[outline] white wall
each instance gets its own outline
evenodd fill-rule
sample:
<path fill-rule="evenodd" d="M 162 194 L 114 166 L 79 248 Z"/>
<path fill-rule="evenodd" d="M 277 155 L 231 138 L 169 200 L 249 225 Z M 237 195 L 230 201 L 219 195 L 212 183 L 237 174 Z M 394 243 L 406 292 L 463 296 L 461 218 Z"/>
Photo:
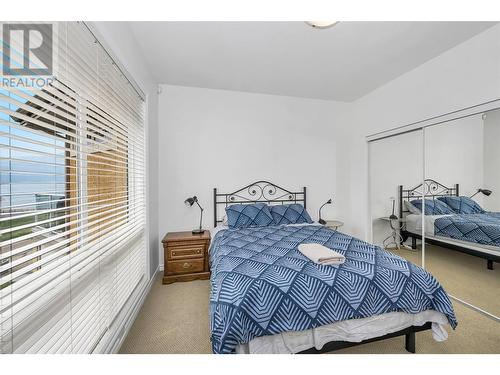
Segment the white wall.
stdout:
<path fill-rule="evenodd" d="M 500 212 L 500 138 L 500 110 L 498 110 L 487 113 L 484 123 L 484 158 L 485 162 L 484 167 L 484 187 L 493 191 L 492 195 L 483 198 L 483 202 L 485 210 Z"/>
<path fill-rule="evenodd" d="M 94 22 L 93 24 L 101 35 L 103 43 L 112 51 L 142 89 L 146 96 L 146 128 L 148 169 L 147 173 L 148 179 L 148 199 L 147 216 L 149 232 L 150 265 L 149 265 L 151 277 L 159 264 L 159 260 L 158 243 L 160 242 L 158 234 L 158 208 L 157 204 L 158 198 L 158 179 L 157 175 L 158 167 L 158 103 L 157 86 L 142 55 L 138 52 L 140 48 L 128 24 L 124 22 Z"/>
<path fill-rule="evenodd" d="M 197 207 L 188 208 L 183 203 L 188 196 L 197 195 L 205 210 L 203 227 L 213 228 L 213 188 L 217 187 L 222 192 L 230 192 L 257 180 L 268 180 L 284 188 L 295 189 L 308 188 L 307 209 L 315 220 L 319 206 L 330 197 L 334 197 L 334 205 L 325 207 L 323 213 L 324 218 L 337 218 L 341 197 L 337 193 L 337 175 L 341 138 L 334 129 L 346 122 L 343 118 L 346 105 L 328 101 L 302 99 L 288 97 L 164 85 L 159 100 L 159 139 L 160 143 L 159 168 L 159 226 L 161 234 L 177 230 L 187 230 L 196 227 L 199 214 Z"/>
<path fill-rule="evenodd" d="M 383 240 L 392 232 L 388 222 L 379 218 L 386 217 L 392 214 L 392 204 L 390 198 L 395 197 L 395 214 L 399 217 L 399 209 L 398 186 L 402 185 L 406 188 L 414 188 L 422 182 L 423 153 L 423 136 L 422 131 L 416 131 L 370 143 L 369 148 L 370 165 L 369 170 L 371 221 L 373 235 L 372 239 L 375 244 L 381 245 Z"/>
<path fill-rule="evenodd" d="M 159 230 L 161 234 L 169 230 L 184 230 L 195 226 L 198 214 L 194 208 L 186 209 L 182 202 L 188 195 L 197 194 L 206 207 L 204 227 L 212 226 L 212 187 L 230 190 L 257 179 L 269 179 L 286 187 L 309 186 L 309 207 L 313 218 L 317 216 L 316 209 L 321 202 L 333 194 L 335 203 L 324 215 L 344 220 L 343 231 L 366 239 L 371 222 L 367 219 L 368 205 L 367 135 L 491 100 L 500 99 L 500 24 L 493 27 L 392 81 L 353 103 L 342 103 L 214 90 L 165 86 L 159 100 L 159 117 L 160 127 L 158 137 L 160 143 L 159 198 Z M 291 147 L 281 154 L 272 143 L 277 138 L 285 139 Z M 294 147 L 304 144 L 303 158 L 298 157 Z"/>
<path fill-rule="evenodd" d="M 484 176 L 484 166 L 483 155 L 484 151 L 483 122 L 481 114 L 461 119 L 425 129 L 425 161 L 426 177 L 433 179 L 447 186 L 452 186 L 458 183 L 460 195 L 470 196 L 483 186 Z M 478 194 L 474 198 L 481 206 L 483 202 L 483 195 Z"/>
<path fill-rule="evenodd" d="M 500 24 L 491 28 L 396 79 L 353 103 L 350 108 L 351 130 L 346 136 L 346 153 L 341 153 L 343 160 L 338 163 L 344 167 L 338 171 L 337 180 L 345 182 L 337 186 L 339 194 L 348 201 L 347 208 L 341 215 L 352 225 L 351 233 L 364 238 L 368 236 L 369 220 L 361 220 L 361 212 L 367 212 L 367 145 L 364 137 L 375 132 L 389 129 L 484 102 L 500 98 Z"/>

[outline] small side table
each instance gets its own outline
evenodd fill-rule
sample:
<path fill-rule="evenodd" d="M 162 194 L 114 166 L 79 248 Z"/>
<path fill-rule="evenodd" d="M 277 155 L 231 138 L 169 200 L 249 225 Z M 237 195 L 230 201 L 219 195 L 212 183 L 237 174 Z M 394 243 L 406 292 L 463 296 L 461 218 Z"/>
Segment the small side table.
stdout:
<path fill-rule="evenodd" d="M 389 217 L 381 217 L 380 220 L 386 221 L 389 223 L 392 233 L 388 237 L 383 240 L 383 244 L 384 248 L 388 250 L 393 249 L 398 249 L 398 250 L 402 247 L 407 247 L 403 243 L 403 239 L 400 232 L 404 227 L 406 222 L 406 218 L 400 218 L 392 219 Z"/>
<path fill-rule="evenodd" d="M 211 237 L 207 230 L 200 234 L 193 234 L 189 231 L 183 232 L 170 232 L 166 234 L 162 241 L 164 250 L 164 271 L 163 284 L 168 284 L 179 281 L 187 281 L 210 278 L 210 273 L 208 259 L 208 253 Z"/>
<path fill-rule="evenodd" d="M 337 220 L 326 220 L 326 222 L 325 226 L 326 226 L 332 229 L 337 230 L 339 230 L 337 229 L 345 224 L 341 221 Z"/>

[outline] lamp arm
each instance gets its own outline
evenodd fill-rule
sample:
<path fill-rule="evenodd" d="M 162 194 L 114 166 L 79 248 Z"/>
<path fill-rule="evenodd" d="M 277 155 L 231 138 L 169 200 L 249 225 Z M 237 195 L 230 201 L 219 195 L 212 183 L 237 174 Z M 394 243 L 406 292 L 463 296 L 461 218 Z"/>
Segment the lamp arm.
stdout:
<path fill-rule="evenodd" d="M 327 204 L 329 203 L 324 203 L 324 204 L 320 206 L 319 211 L 319 219 L 321 219 L 321 211 L 323 207 Z"/>
<path fill-rule="evenodd" d="M 200 209 L 201 213 L 200 214 L 200 223 L 199 228 L 201 232 L 202 226 L 202 221 L 204 208 L 203 210 L 202 206 L 198 203 L 200 202 L 196 201 L 197 204 Z"/>
<path fill-rule="evenodd" d="M 470 196 L 470 198 L 472 198 L 477 195 L 480 191 L 479 189 L 477 192 Z"/>

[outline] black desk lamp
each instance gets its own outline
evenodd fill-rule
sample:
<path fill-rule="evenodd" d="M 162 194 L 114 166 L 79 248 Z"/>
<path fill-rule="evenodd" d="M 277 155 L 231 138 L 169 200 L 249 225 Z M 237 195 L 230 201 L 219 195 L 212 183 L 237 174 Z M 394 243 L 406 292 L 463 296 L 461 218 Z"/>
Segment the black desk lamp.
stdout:
<path fill-rule="evenodd" d="M 397 220 L 398 218 L 395 214 L 395 197 L 390 197 L 390 201 L 392 202 L 392 214 L 388 217 L 392 220 Z"/>
<path fill-rule="evenodd" d="M 492 191 L 487 189 L 478 189 L 476 193 L 475 193 L 471 196 L 469 197 L 471 198 L 478 194 L 479 193 L 481 193 L 485 195 L 486 196 L 490 196 L 492 193 Z"/>
<path fill-rule="evenodd" d="M 198 204 L 198 200 L 196 196 L 191 197 L 186 199 L 184 202 L 188 207 L 192 207 L 195 202 L 197 204 L 201 211 L 200 214 L 200 222 L 199 227 L 198 229 L 194 229 L 192 230 L 192 234 L 200 234 L 204 233 L 204 230 L 202 228 L 202 223 L 203 209 L 199 203 Z"/>
<path fill-rule="evenodd" d="M 332 203 L 332 199 L 331 198 L 321 206 L 319 210 L 319 221 L 318 219 L 319 224 L 324 225 L 326 224 L 326 221 L 321 218 L 321 211 L 323 207 L 327 204 L 331 204 Z"/>

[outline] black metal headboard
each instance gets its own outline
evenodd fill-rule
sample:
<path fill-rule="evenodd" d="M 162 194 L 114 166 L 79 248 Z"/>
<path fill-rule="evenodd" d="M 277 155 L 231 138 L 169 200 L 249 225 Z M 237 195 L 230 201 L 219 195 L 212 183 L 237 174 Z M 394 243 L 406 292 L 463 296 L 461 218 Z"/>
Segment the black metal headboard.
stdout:
<path fill-rule="evenodd" d="M 455 184 L 454 187 L 448 187 L 432 179 L 425 179 L 424 182 L 415 187 L 411 189 L 405 189 L 401 184 L 399 187 L 399 217 L 402 218 L 405 212 L 409 212 L 404 205 L 404 201 L 410 201 L 416 199 L 425 195 L 425 198 L 433 198 L 444 196 L 459 196 L 459 184 Z"/>
<path fill-rule="evenodd" d="M 230 193 L 219 193 L 215 187 L 213 191 L 214 197 L 214 227 L 215 227 L 224 220 L 218 217 L 218 207 L 222 205 L 224 208 L 231 204 L 250 204 L 260 202 L 265 202 L 269 204 L 301 203 L 306 209 L 306 187 L 302 187 L 302 191 L 297 192 L 293 192 L 267 181 L 258 181 Z"/>

